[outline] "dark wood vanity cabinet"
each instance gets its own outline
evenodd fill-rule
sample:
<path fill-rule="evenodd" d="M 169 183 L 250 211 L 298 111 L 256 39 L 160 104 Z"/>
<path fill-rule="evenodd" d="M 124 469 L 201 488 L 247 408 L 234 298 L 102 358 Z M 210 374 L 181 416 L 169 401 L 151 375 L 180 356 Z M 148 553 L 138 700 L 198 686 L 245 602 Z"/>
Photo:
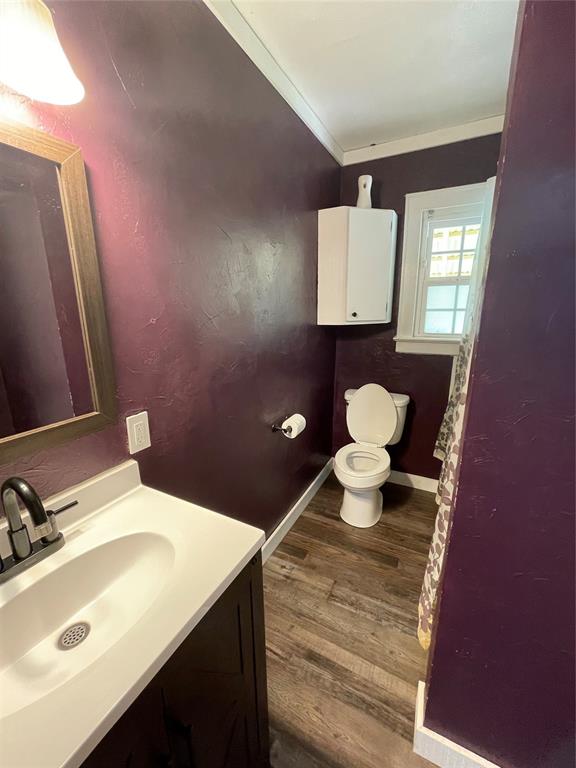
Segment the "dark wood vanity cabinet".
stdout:
<path fill-rule="evenodd" d="M 261 558 L 259 553 L 243 570 L 208 613 L 178 648 L 155 677 L 84 762 L 82 768 L 267 768 L 269 757 Z"/>

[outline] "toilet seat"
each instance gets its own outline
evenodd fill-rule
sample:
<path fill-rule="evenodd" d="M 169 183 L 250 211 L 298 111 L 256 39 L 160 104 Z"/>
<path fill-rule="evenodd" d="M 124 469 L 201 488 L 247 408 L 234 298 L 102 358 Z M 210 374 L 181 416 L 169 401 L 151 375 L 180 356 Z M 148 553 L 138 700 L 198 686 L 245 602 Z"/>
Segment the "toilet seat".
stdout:
<path fill-rule="evenodd" d="M 341 448 L 336 454 L 334 462 L 334 470 L 337 477 L 345 487 L 362 490 L 377 488 L 384 483 L 390 473 L 390 456 L 384 448 L 357 443 L 351 443 Z"/>
<path fill-rule="evenodd" d="M 398 412 L 392 396 L 385 388 L 377 384 L 371 383 L 359 388 L 351 399 L 346 412 L 346 420 L 349 433 L 356 443 L 372 447 L 385 447 L 394 434 L 398 421 Z"/>

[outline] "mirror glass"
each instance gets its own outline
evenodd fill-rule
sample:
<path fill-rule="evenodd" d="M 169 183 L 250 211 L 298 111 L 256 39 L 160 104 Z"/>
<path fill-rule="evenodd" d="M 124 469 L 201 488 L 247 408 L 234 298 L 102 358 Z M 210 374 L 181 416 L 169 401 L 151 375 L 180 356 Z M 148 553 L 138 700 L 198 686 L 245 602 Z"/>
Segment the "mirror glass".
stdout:
<path fill-rule="evenodd" d="M 73 267 L 60 188 L 58 163 L 5 144 L 0 145 L 0 439 L 71 419 L 95 411 Z"/>

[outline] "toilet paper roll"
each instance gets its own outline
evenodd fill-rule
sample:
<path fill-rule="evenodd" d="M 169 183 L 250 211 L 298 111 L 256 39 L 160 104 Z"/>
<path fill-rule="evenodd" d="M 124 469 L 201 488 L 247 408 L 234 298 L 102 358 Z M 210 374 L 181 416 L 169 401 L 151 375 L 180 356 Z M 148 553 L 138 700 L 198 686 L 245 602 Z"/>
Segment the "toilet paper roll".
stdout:
<path fill-rule="evenodd" d="M 282 424 L 283 433 L 287 438 L 293 439 L 303 432 L 306 426 L 306 420 L 304 416 L 300 414 L 294 414 L 286 419 Z"/>

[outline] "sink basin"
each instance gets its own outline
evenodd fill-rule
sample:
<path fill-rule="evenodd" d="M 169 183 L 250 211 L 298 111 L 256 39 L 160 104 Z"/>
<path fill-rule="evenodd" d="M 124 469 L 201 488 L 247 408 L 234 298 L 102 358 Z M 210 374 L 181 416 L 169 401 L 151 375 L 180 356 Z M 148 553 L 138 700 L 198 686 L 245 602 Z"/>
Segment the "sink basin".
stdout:
<path fill-rule="evenodd" d="M 0 692 L 0 718 L 21 709 L 65 683 L 96 660 L 121 638 L 150 607 L 161 592 L 174 561 L 174 547 L 168 539 L 155 533 L 138 532 L 113 539 L 81 553 L 30 583 L 0 606 Z M 67 628 L 81 623 L 82 629 L 68 633 L 68 645 L 58 642 Z M 75 643 L 86 630 L 85 639 Z"/>
<path fill-rule="evenodd" d="M 265 534 L 258 529 L 142 485 L 136 462 L 130 461 L 48 502 L 54 509 L 76 498 L 79 504 L 59 517 L 66 544 L 32 567 L 0 585 L 0 766 L 77 768 L 261 547 Z M 0 554 L 6 555 L 6 533 L 0 529 Z"/>

